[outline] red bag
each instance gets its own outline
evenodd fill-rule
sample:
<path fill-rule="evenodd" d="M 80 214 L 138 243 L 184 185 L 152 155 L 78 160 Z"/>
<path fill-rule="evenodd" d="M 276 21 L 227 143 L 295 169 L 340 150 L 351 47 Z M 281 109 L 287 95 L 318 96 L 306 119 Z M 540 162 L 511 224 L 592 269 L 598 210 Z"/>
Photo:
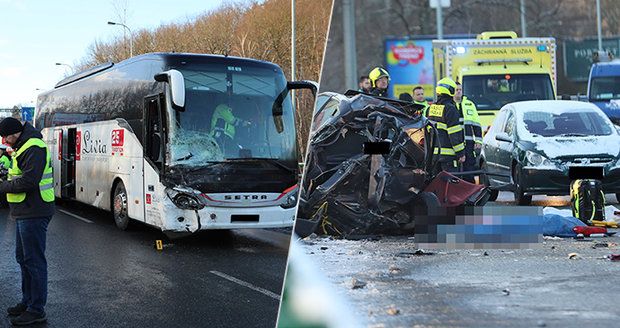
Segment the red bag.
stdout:
<path fill-rule="evenodd" d="M 483 193 L 484 185 L 473 184 L 459 178 L 447 172 L 443 171 L 437 175 L 425 189 L 424 191 L 435 193 L 441 205 L 445 207 L 452 207 L 465 204 L 472 205 L 477 205 L 480 199 L 484 197 Z"/>
<path fill-rule="evenodd" d="M 593 234 L 607 234 L 607 230 L 606 227 L 599 227 L 581 226 L 577 226 L 573 228 L 573 231 L 578 234 L 582 234 L 587 237 L 588 237 Z"/>

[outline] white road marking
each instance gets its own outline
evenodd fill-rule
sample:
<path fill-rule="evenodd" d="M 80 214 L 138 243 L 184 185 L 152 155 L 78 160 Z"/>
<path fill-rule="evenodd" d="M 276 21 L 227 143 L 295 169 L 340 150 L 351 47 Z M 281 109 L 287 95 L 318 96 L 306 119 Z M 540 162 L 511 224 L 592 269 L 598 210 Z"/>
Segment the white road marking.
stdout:
<path fill-rule="evenodd" d="M 230 281 L 242 286 L 249 288 L 253 290 L 261 293 L 279 301 L 281 296 L 277 294 L 265 289 L 239 279 L 221 272 L 217 271 L 211 271 L 209 272 L 213 274 Z"/>
<path fill-rule="evenodd" d="M 87 223 L 93 223 L 93 221 L 86 219 L 78 215 L 72 213 L 68 211 L 61 209 L 59 209 L 57 210 L 63 213 L 78 219 Z"/>

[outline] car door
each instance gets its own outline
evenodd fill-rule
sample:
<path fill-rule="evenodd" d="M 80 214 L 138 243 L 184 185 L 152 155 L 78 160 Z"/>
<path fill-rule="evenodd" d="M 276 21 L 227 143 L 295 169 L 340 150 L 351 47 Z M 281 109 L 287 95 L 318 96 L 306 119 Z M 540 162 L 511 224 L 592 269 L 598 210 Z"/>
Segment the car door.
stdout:
<path fill-rule="evenodd" d="M 499 150 L 499 143 L 495 138 L 498 132 L 502 132 L 506 115 L 506 111 L 504 110 L 498 113 L 489 130 L 484 138 L 483 147 L 484 158 L 487 171 L 492 174 L 494 173 L 496 174 L 500 172 L 497 166 L 497 153 Z M 488 177 L 494 187 L 496 185 L 495 181 L 496 181 L 498 177 L 493 175 L 491 175 Z"/>
<path fill-rule="evenodd" d="M 498 141 L 498 147 L 496 151 L 496 161 L 498 173 L 505 175 L 497 177 L 502 181 L 508 183 L 510 182 L 512 159 L 513 150 L 515 143 L 516 118 L 512 109 L 508 109 L 504 126 L 502 130 L 505 136 L 507 135 L 512 141 Z"/>

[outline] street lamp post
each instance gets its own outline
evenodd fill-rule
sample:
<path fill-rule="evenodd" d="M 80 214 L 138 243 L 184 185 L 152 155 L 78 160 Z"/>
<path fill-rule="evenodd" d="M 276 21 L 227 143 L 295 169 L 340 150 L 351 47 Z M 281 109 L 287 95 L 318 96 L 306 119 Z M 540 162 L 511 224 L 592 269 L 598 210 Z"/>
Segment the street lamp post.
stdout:
<path fill-rule="evenodd" d="M 130 53 L 130 57 L 133 57 L 133 42 L 132 33 L 130 28 L 124 24 L 110 21 L 108 21 L 107 24 L 110 25 L 117 25 L 121 26 L 126 29 L 129 33 Z"/>
<path fill-rule="evenodd" d="M 601 18 L 600 4 L 600 0 L 596 0 L 596 4 L 597 24 L 597 33 L 598 49 L 599 51 L 603 51 L 602 43 Z"/>
<path fill-rule="evenodd" d="M 73 74 L 74 70 L 73 66 L 70 65 L 65 63 L 56 62 L 55 65 L 60 66 L 65 66 L 69 67 L 71 74 Z"/>

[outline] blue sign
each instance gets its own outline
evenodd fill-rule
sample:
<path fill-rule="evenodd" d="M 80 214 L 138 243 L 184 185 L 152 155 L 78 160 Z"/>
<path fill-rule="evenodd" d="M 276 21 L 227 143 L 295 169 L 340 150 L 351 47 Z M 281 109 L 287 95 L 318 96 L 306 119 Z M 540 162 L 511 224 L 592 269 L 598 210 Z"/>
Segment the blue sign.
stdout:
<path fill-rule="evenodd" d="M 21 113 L 21 117 L 22 121 L 33 123 L 34 111 L 34 107 L 22 107 Z"/>

